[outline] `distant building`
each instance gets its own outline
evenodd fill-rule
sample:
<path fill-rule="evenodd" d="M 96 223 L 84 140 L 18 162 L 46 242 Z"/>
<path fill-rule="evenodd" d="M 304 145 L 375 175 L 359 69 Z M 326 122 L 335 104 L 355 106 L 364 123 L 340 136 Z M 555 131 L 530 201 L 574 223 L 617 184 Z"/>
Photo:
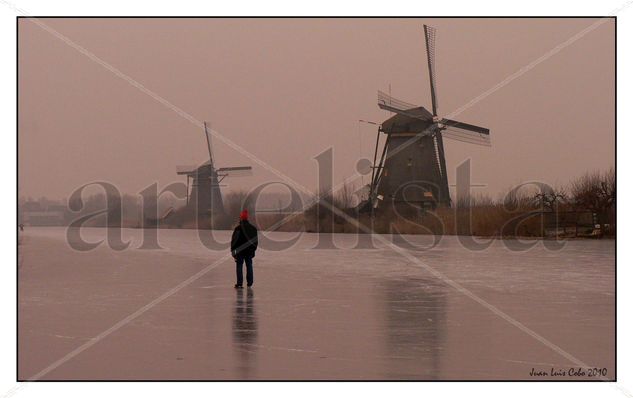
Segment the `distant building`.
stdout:
<path fill-rule="evenodd" d="M 20 216 L 21 224 L 33 226 L 61 226 L 65 224 L 65 218 L 66 206 L 56 203 L 51 203 L 41 204 L 40 202 L 32 201 L 28 201 L 21 206 Z"/>

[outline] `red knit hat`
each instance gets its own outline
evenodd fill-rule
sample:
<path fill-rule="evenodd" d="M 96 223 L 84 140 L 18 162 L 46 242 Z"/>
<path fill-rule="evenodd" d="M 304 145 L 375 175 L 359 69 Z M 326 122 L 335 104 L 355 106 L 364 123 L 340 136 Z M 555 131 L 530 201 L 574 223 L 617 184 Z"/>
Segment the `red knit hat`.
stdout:
<path fill-rule="evenodd" d="M 240 214 L 240 220 L 248 220 L 248 212 L 245 208 Z"/>

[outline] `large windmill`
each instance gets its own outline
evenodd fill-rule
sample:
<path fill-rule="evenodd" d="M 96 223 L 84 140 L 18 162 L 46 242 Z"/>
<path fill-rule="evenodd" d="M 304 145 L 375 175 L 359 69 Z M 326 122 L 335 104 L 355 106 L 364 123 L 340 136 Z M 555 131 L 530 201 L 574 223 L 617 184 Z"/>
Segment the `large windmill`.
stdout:
<path fill-rule="evenodd" d="M 378 107 L 396 114 L 382 123 L 378 130 L 370 190 L 369 203 L 374 209 L 402 205 L 424 208 L 440 206 L 450 206 L 451 202 L 449 192 L 443 138 L 447 138 L 479 145 L 490 146 L 489 129 L 444 118 L 438 117 L 438 107 L 434 60 L 435 54 L 435 29 L 424 24 L 425 39 L 431 92 L 432 112 L 421 106 L 417 106 L 394 98 L 380 91 L 378 93 Z M 386 139 L 379 159 L 378 154 L 381 133 L 386 134 Z"/>
<path fill-rule="evenodd" d="M 209 157 L 209 160 L 199 166 L 177 166 L 177 175 L 187 175 L 187 207 L 193 208 L 199 216 L 215 216 L 225 214 L 221 191 L 220 187 L 220 183 L 227 177 L 250 175 L 252 171 L 251 166 L 228 167 L 216 168 L 214 164 L 214 158 L 212 150 L 211 139 L 205 121 L 204 129 Z M 190 179 L 192 180 L 190 194 L 189 191 Z"/>

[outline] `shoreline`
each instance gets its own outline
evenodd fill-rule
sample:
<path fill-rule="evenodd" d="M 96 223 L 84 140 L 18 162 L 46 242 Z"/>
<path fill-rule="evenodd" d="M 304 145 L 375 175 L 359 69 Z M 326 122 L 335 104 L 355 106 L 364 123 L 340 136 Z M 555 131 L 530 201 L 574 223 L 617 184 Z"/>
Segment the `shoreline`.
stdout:
<path fill-rule="evenodd" d="M 541 240 L 545 241 L 586 240 L 617 240 L 617 235 L 587 236 L 570 236 L 564 237 L 548 236 L 544 237 L 540 236 L 508 235 L 509 236 L 489 235 L 477 235 L 473 234 L 469 235 L 447 233 L 443 234 L 419 233 L 402 233 L 399 235 L 408 236 L 466 236 L 481 239 L 510 240 Z M 95 226 L 85 226 L 82 228 L 115 228 L 137 230 L 150 230 L 154 229 L 163 230 L 187 230 L 210 231 L 232 231 L 232 229 L 210 228 L 190 228 L 184 227 L 162 226 L 154 228 L 144 228 L 136 226 L 123 226 L 117 227 Z M 295 233 L 318 234 L 353 235 L 383 235 L 388 236 L 393 234 L 375 232 L 369 233 L 353 231 L 346 232 L 342 231 L 330 232 L 319 232 L 308 230 L 281 230 L 259 229 L 260 232 L 280 232 Z M 25 232 L 29 227 L 36 228 L 69 228 L 69 225 L 35 225 L 31 226 L 26 226 L 24 231 L 18 230 L 18 246 L 20 240 L 21 232 Z"/>

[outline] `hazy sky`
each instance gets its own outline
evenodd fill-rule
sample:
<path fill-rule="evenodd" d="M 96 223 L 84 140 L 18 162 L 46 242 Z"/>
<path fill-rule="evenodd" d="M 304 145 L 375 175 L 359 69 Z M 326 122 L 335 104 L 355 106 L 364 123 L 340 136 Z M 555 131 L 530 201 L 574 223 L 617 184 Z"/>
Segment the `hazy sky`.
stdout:
<path fill-rule="evenodd" d="M 431 108 L 422 23 L 437 27 L 436 62 L 440 116 L 449 114 L 593 23 L 592 19 L 47 19 L 43 22 L 199 120 L 206 120 L 221 134 L 296 181 L 312 189 L 317 185 L 316 155 L 333 146 L 335 183 L 352 174 L 359 156 L 373 157 L 376 127 L 358 124 L 358 119 L 382 121 L 390 115 L 376 106 L 376 89 L 387 91 L 390 84 L 393 96 Z M 19 30 L 19 195 L 64 198 L 80 185 L 97 180 L 113 181 L 122 192 L 135 193 L 155 181 L 162 185 L 185 179 L 175 174 L 176 165 L 197 163 L 207 160 L 206 140 L 201 129 L 29 20 L 20 19 Z M 521 181 L 538 180 L 558 185 L 588 170 L 607 168 L 615 164 L 615 128 L 614 21 L 608 21 L 454 118 L 490 128 L 493 146 L 489 148 L 445 140 L 450 183 L 454 183 L 454 168 L 468 157 L 472 158 L 473 182 L 488 185 L 475 191 L 494 195 Z M 216 166 L 253 165 L 254 176 L 227 180 L 227 189 L 245 189 L 257 183 L 280 179 L 238 152 L 215 139 Z"/>

